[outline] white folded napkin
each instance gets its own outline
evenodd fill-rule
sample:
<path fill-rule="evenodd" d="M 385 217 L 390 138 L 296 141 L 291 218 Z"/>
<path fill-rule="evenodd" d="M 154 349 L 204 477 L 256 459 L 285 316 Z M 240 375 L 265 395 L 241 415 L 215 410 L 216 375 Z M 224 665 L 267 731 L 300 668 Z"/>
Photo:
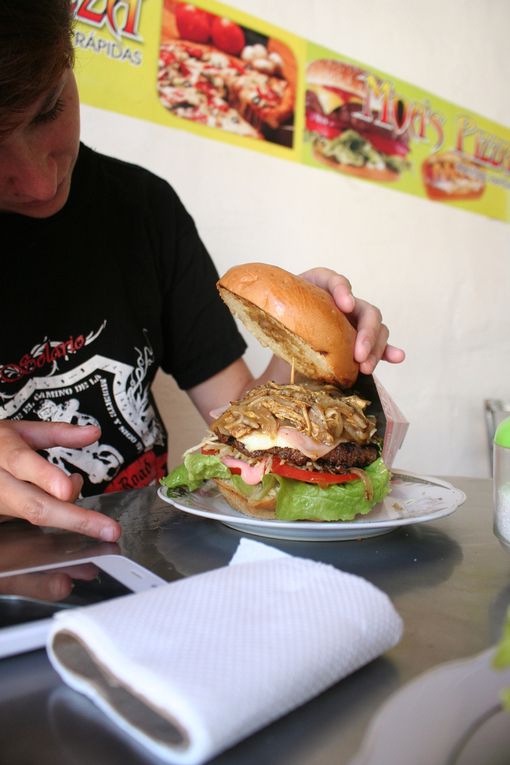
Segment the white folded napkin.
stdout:
<path fill-rule="evenodd" d="M 320 563 L 286 555 L 259 543 L 243 540 L 231 563 L 236 564 L 104 603 L 57 613 L 46 645 L 50 661 L 66 683 L 90 697 L 119 726 L 157 756 L 170 763 L 202 763 L 311 698 L 395 645 L 401 637 L 402 622 L 387 596 L 365 580 Z"/>

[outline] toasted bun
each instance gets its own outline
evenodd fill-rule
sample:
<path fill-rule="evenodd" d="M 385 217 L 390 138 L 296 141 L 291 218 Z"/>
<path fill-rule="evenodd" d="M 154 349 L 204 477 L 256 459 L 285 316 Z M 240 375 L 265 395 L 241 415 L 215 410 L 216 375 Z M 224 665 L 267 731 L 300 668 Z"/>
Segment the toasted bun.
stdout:
<path fill-rule="evenodd" d="M 485 191 L 485 178 L 483 173 L 477 165 L 451 151 L 432 155 L 425 160 L 422 165 L 422 175 L 425 188 L 430 199 L 442 201 L 449 201 L 479 199 Z"/>
<path fill-rule="evenodd" d="M 367 73 L 364 70 L 341 61 L 325 59 L 320 59 L 310 63 L 307 68 L 306 77 L 308 83 L 314 85 L 319 85 L 329 87 L 336 87 L 359 96 L 363 98 L 365 91 L 364 79 Z"/>
<path fill-rule="evenodd" d="M 365 166 L 361 167 L 357 167 L 340 163 L 334 159 L 327 157 L 314 147 L 313 154 L 316 159 L 341 173 L 372 180 L 387 182 L 396 181 L 399 177 L 399 173 L 388 168 L 382 169 L 369 168 Z"/>
<path fill-rule="evenodd" d="M 222 495 L 230 506 L 234 509 L 242 513 L 263 519 L 275 519 L 275 511 L 276 501 L 275 497 L 267 498 L 257 501 L 250 501 L 243 495 L 237 492 L 230 481 L 225 481 L 217 478 L 212 480 L 214 480 Z"/>
<path fill-rule="evenodd" d="M 483 190 L 459 191 L 445 191 L 426 184 L 425 183 L 427 195 L 431 200 L 444 201 L 459 201 L 479 199 L 483 194 Z"/>
<path fill-rule="evenodd" d="M 349 388 L 356 382 L 359 366 L 354 360 L 355 330 L 344 315 L 337 308 L 330 294 L 302 278 L 275 266 L 259 263 L 251 263 L 233 267 L 218 281 L 217 285 L 221 296 L 233 314 L 238 317 L 263 346 L 267 346 L 279 357 L 285 360 L 308 378 Z"/>

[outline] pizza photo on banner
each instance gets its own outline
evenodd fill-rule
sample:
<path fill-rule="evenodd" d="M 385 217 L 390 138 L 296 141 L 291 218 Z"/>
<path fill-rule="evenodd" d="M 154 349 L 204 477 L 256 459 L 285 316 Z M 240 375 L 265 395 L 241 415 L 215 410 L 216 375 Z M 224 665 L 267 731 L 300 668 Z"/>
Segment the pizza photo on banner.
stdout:
<path fill-rule="evenodd" d="M 294 54 L 284 42 L 237 23 L 230 18 L 211 13 L 191 3 L 164 0 L 157 88 L 161 104 L 173 115 L 193 122 L 257 140 L 292 147 L 294 140 L 294 120 L 297 64 Z"/>

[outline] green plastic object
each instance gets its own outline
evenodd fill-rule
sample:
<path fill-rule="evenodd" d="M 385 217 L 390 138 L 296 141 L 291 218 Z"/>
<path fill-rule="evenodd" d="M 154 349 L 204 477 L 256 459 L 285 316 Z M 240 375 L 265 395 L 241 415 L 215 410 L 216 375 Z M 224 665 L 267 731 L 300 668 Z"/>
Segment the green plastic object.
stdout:
<path fill-rule="evenodd" d="M 499 446 L 506 448 L 510 448 L 510 417 L 502 421 L 498 426 L 495 433 L 494 439 L 494 443 Z"/>

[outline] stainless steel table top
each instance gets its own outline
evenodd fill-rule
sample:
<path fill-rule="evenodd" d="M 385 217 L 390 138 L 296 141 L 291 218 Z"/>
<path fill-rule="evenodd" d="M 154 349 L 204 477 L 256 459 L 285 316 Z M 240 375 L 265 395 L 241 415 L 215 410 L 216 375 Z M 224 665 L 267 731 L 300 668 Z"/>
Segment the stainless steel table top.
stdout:
<path fill-rule="evenodd" d="M 492 533 L 491 481 L 483 479 L 448 478 L 467 494 L 467 502 L 452 515 L 436 522 L 403 527 L 385 535 L 359 541 L 311 542 L 264 541 L 289 553 L 322 561 L 365 578 L 389 594 L 405 623 L 404 637 L 397 647 L 319 696 L 211 761 L 216 765 L 260 765 L 339 765 L 349 762 L 359 747 L 369 721 L 385 699 L 407 681 L 436 664 L 475 654 L 497 642 L 510 597 L 510 551 L 503 549 Z M 15 522 L 0 525 L 0 570 L 118 551 L 137 561 L 169 581 L 225 565 L 235 551 L 241 534 L 216 522 L 183 513 L 160 501 L 154 488 L 87 499 L 86 504 L 119 519 L 124 530 L 119 545 L 101 544 L 77 535 L 43 531 Z M 135 748 L 85 698 L 65 687 L 52 669 L 43 650 L 0 660 L 0 764 L 5 765 L 63 765 L 147 763 L 157 762 Z"/>

